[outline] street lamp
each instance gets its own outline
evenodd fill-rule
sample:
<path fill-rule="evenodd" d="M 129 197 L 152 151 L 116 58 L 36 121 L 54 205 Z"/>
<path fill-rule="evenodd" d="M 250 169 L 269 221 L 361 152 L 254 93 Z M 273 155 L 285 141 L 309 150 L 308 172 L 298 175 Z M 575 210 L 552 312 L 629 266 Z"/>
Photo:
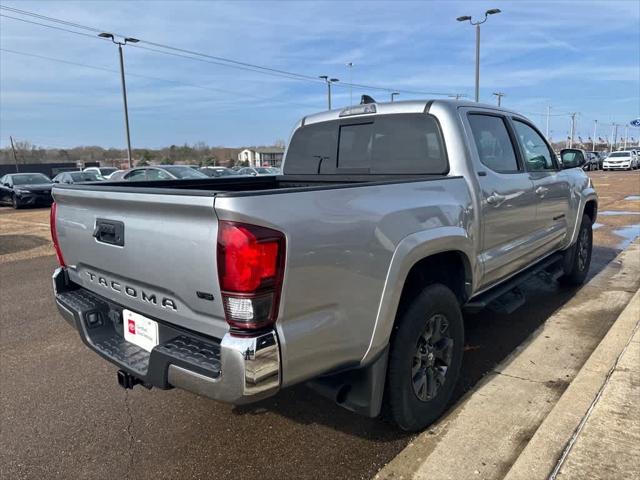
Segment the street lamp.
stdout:
<path fill-rule="evenodd" d="M 501 9 L 490 9 L 485 12 L 484 19 L 480 21 L 473 22 L 471 16 L 459 16 L 456 20 L 460 22 L 469 21 L 470 24 L 476 27 L 476 59 L 475 82 L 475 101 L 479 103 L 479 78 L 480 64 L 479 66 L 480 58 L 480 25 L 486 22 L 489 15 L 501 13 Z"/>
<path fill-rule="evenodd" d="M 111 39 L 113 43 L 118 45 L 120 66 L 121 79 L 124 108 L 126 133 L 128 160 L 128 167 L 132 169 L 132 155 L 129 124 L 127 99 L 125 78 L 124 71 L 123 53 L 122 46 L 131 43 L 136 43 L 140 40 L 126 36 L 122 42 L 116 40 L 112 33 L 104 32 L 97 36 L 107 39 Z"/>
<path fill-rule="evenodd" d="M 394 98 L 400 94 L 399 92 L 392 92 L 390 95 L 391 98 L 391 102 L 394 102 Z"/>
<path fill-rule="evenodd" d="M 335 78 L 330 78 L 326 75 L 322 75 L 318 77 L 326 82 L 327 86 L 327 94 L 328 106 L 328 110 L 331 110 L 332 106 L 331 101 L 331 84 L 337 82 L 339 82 L 339 79 Z"/>

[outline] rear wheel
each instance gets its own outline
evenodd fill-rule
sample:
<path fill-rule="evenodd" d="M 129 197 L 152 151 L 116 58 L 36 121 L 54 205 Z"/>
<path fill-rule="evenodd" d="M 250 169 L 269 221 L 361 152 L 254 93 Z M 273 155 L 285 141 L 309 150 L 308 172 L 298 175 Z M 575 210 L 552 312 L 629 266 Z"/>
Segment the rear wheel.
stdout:
<path fill-rule="evenodd" d="M 592 223 L 590 218 L 587 214 L 583 215 L 577 241 L 565 254 L 564 275 L 558 280 L 562 283 L 568 285 L 581 285 L 586 278 L 590 265 L 592 250 Z"/>
<path fill-rule="evenodd" d="M 448 405 L 458 378 L 463 355 L 464 333 L 463 319 L 457 298 L 449 288 L 440 284 L 433 284 L 425 288 L 412 302 L 404 314 L 398 319 L 391 344 L 387 382 L 387 400 L 392 420 L 402 429 L 408 431 L 420 431 L 433 422 L 444 412 Z"/>

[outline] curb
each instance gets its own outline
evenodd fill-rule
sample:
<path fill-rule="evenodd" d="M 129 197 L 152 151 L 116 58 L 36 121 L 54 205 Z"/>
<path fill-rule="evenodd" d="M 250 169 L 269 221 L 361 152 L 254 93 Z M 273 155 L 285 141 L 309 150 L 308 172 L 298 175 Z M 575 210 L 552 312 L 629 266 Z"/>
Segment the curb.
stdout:
<path fill-rule="evenodd" d="M 613 370 L 640 323 L 639 315 L 640 309 L 640 289 L 621 314 L 549 414 L 545 419 L 507 474 L 504 480 L 527 480 L 533 478 L 548 478 L 558 470 L 573 444 Z"/>

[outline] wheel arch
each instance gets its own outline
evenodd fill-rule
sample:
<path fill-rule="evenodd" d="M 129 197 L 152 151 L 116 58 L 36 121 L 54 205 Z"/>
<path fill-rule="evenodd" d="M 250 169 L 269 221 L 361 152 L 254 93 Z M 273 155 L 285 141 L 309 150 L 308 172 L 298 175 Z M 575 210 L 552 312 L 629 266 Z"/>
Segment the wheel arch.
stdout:
<path fill-rule="evenodd" d="M 470 297 L 479 266 L 475 263 L 473 240 L 464 229 L 457 227 L 444 227 L 417 233 L 409 236 L 402 240 L 394 253 L 381 297 L 376 320 L 369 347 L 360 364 L 366 364 L 373 360 L 388 344 L 396 319 L 402 312 L 403 305 L 407 304 L 412 295 L 419 293 L 426 285 L 433 283 L 443 283 L 451 289 L 462 304 Z"/>

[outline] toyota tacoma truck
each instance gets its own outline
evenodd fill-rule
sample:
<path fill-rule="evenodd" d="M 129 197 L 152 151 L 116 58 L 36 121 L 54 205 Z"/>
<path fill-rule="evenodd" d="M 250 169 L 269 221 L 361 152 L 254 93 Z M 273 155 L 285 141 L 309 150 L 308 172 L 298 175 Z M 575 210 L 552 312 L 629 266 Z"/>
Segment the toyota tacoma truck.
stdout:
<path fill-rule="evenodd" d="M 50 230 L 60 266 L 52 277 L 58 311 L 78 332 L 86 346 L 116 366 L 119 384 L 128 389 L 138 384 L 163 389 L 178 388 L 234 405 L 255 402 L 302 381 L 350 410 L 373 417 L 383 414 L 404 430 L 417 431 L 436 420 L 448 406 L 459 374 L 464 350 L 463 313 L 498 304 L 512 311 L 524 301 L 518 285 L 544 269 L 566 285 L 584 282 L 591 259 L 592 226 L 597 214 L 597 194 L 579 162 L 567 158 L 561 167 L 549 143 L 531 121 L 515 112 L 482 104 L 446 100 L 375 103 L 365 97 L 360 105 L 306 116 L 294 127 L 280 175 L 54 186 Z M 82 375 L 93 374 L 87 364 Z"/>

